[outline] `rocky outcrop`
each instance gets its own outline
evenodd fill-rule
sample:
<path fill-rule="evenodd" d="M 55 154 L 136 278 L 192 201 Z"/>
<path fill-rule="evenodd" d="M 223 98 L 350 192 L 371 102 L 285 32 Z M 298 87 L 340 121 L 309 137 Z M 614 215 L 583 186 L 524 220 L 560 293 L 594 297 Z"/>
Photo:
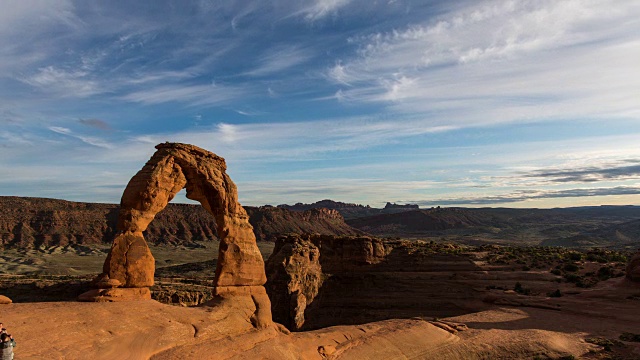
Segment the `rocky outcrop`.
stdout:
<path fill-rule="evenodd" d="M 290 235 L 279 238 L 272 254 L 266 262 L 268 278 L 266 288 L 271 300 L 274 320 L 285 325 L 291 330 L 311 330 L 329 326 L 364 323 L 392 318 L 439 317 L 462 314 L 471 303 L 475 311 L 488 307 L 472 286 L 461 281 L 455 276 L 460 273 L 476 273 L 481 269 L 466 256 L 459 254 L 462 248 L 457 245 L 432 243 L 421 241 L 392 241 L 369 237 L 341 237 L 314 235 Z"/>
<path fill-rule="evenodd" d="M 626 273 L 626 277 L 631 280 L 634 281 L 640 282 L 640 252 L 638 252 L 635 256 L 634 255 L 627 266 Z"/>
<path fill-rule="evenodd" d="M 205 150 L 192 145 L 173 143 L 164 143 L 156 146 L 157 150 L 148 162 L 130 181 L 123 194 L 117 224 L 117 232 L 110 252 L 103 267 L 103 276 L 120 281 L 124 289 L 118 288 L 118 294 L 125 289 L 147 288 L 153 285 L 154 259 L 142 234 L 154 218 L 181 189 L 186 188 L 186 197 L 200 202 L 203 207 L 214 216 L 220 241 L 219 252 L 214 281 L 215 289 L 214 294 L 222 301 L 234 301 L 236 297 L 250 298 L 256 308 L 252 320 L 257 327 L 268 327 L 271 323 L 270 303 L 263 286 L 266 281 L 264 264 L 245 210 L 238 202 L 237 188 L 226 172 L 226 164 L 223 158 Z"/>
<path fill-rule="evenodd" d="M 292 330 L 300 330 L 305 322 L 305 312 L 307 305 L 312 303 L 319 292 L 327 275 L 351 271 L 357 271 L 359 267 L 381 263 L 387 254 L 387 250 L 381 240 L 367 237 L 338 237 L 323 235 L 306 235 L 287 235 L 278 239 L 273 252 L 266 264 L 266 270 L 269 275 L 267 287 L 272 303 L 272 310 L 275 319 Z"/>
<path fill-rule="evenodd" d="M 363 235 L 364 233 L 346 224 L 341 214 L 336 210 L 323 208 L 300 211 L 293 211 L 282 208 L 267 206 L 260 207 L 245 207 L 248 214 L 250 223 L 253 225 L 257 241 L 274 241 L 279 236 L 291 233 L 304 234 L 317 234 L 343 236 L 350 236 Z"/>

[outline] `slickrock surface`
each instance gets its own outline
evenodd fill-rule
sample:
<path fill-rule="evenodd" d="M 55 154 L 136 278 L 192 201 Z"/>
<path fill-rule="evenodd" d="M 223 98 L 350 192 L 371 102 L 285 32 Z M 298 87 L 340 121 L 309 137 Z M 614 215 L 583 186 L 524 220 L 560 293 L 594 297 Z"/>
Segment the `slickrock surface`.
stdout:
<path fill-rule="evenodd" d="M 16 359 L 150 359 L 157 360 L 180 359 L 318 359 L 531 359 L 538 355 L 553 358 L 571 355 L 578 357 L 597 347 L 582 341 L 583 334 L 573 332 L 562 333 L 549 329 L 537 329 L 536 319 L 553 317 L 555 322 L 575 327 L 577 317 L 538 309 L 500 309 L 460 317 L 452 320 L 439 319 L 444 322 L 465 322 L 470 329 L 453 334 L 422 319 L 390 320 L 355 326 L 337 326 L 309 332 L 287 334 L 272 327 L 257 331 L 250 323 L 252 301 L 245 303 L 226 303 L 222 306 L 187 308 L 164 305 L 154 301 L 109 303 L 47 303 L 13 304 L 10 311 L 4 312 L 2 320 L 17 340 Z M 604 320 L 603 326 L 612 326 Z"/>

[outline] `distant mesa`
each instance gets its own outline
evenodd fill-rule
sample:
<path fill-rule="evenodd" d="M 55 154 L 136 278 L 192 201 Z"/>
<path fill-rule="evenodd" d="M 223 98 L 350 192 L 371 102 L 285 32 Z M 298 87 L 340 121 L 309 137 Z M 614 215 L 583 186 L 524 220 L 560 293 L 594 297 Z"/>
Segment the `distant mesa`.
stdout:
<path fill-rule="evenodd" d="M 417 210 L 419 209 L 419 205 L 415 204 L 403 204 L 405 205 L 388 202 L 387 202 L 384 208 L 385 209 L 402 209 Z"/>

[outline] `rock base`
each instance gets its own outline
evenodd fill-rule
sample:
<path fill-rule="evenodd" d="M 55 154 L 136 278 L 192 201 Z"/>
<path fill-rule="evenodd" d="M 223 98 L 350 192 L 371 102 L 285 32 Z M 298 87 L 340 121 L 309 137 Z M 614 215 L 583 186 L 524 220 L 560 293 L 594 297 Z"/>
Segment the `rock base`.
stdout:
<path fill-rule="evenodd" d="M 78 296 L 78 301 L 91 302 L 111 302 L 130 301 L 151 300 L 151 293 L 149 288 L 112 288 L 108 289 L 93 289 Z"/>
<path fill-rule="evenodd" d="M 213 290 L 214 299 L 204 305 L 215 305 L 220 302 L 229 301 L 239 303 L 238 298 L 245 298 L 250 299 L 256 309 L 250 319 L 255 328 L 262 329 L 273 326 L 271 308 L 271 303 L 264 287 L 262 286 L 218 286 Z"/>

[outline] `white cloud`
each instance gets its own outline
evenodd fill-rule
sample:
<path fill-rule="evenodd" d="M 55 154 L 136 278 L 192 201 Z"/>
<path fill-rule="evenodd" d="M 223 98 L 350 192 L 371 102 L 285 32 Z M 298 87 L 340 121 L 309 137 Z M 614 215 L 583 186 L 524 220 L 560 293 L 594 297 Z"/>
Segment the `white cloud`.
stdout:
<path fill-rule="evenodd" d="M 456 125 L 481 124 L 522 120 L 541 120 L 560 117 L 597 116 L 636 116 L 640 114 L 636 100 L 640 95 L 640 69 L 634 60 L 640 58 L 640 41 L 634 34 L 640 33 L 640 23 L 634 20 L 640 16 L 640 2 L 612 1 L 485 1 L 416 25 L 393 31 L 353 37 L 351 42 L 360 46 L 357 56 L 350 59 L 343 59 L 327 71 L 327 76 L 339 85 L 347 85 L 340 89 L 341 101 L 382 103 L 398 113 L 439 112 L 443 123 Z"/>
<path fill-rule="evenodd" d="M 339 9 L 350 3 L 351 0 L 314 0 L 312 5 L 308 6 L 299 12 L 304 15 L 305 19 L 309 21 L 314 21 L 322 18 L 326 16 L 335 13 Z"/>
<path fill-rule="evenodd" d="M 88 78 L 89 73 L 84 70 L 65 70 L 57 68 L 53 66 L 47 66 L 38 70 L 34 75 L 21 79 L 25 83 L 38 88 L 45 93 L 53 93 L 63 97 L 85 97 L 97 94 L 102 91 L 95 81 Z"/>
<path fill-rule="evenodd" d="M 245 95 L 245 91 L 238 87 L 232 87 L 214 84 L 198 85 L 186 85 L 174 84 L 147 88 L 135 91 L 121 97 L 122 100 L 141 103 L 146 105 L 170 102 L 181 102 L 193 105 L 207 105 L 222 104 L 238 98 Z"/>
<path fill-rule="evenodd" d="M 254 76 L 263 76 L 284 71 L 301 64 L 308 60 L 310 58 L 310 54 L 306 51 L 294 46 L 289 46 L 283 47 L 279 46 L 271 49 L 265 54 L 260 59 L 258 67 L 244 74 Z"/>
<path fill-rule="evenodd" d="M 75 133 L 68 128 L 55 126 L 50 126 L 48 129 L 56 133 L 69 136 L 78 139 L 87 144 L 101 148 L 112 149 L 113 145 L 97 137 L 87 136 Z"/>

